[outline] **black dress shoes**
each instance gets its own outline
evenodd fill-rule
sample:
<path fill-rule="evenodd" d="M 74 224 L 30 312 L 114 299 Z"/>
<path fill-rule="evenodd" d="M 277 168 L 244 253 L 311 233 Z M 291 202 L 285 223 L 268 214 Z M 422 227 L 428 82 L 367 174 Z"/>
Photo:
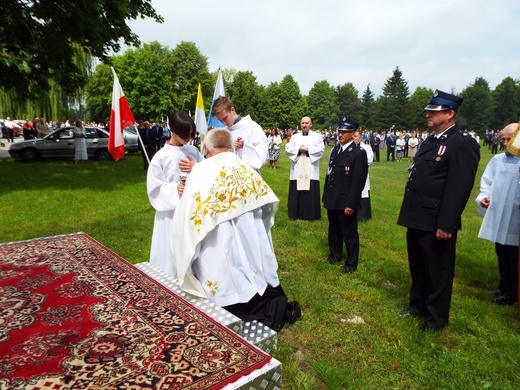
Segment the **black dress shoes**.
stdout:
<path fill-rule="evenodd" d="M 329 256 L 327 259 L 327 262 L 330 264 L 336 264 L 342 261 L 340 260 L 342 259 L 337 259 Z"/>
<path fill-rule="evenodd" d="M 407 309 L 396 312 L 396 314 L 400 317 L 417 317 L 421 316 L 421 314 L 411 310 L 412 309 L 408 308 Z"/>
<path fill-rule="evenodd" d="M 299 303 L 296 301 L 291 301 L 287 303 L 286 312 L 284 318 L 285 322 L 289 324 L 294 324 L 302 315 L 301 309 Z"/>
<path fill-rule="evenodd" d="M 513 296 L 506 294 L 499 296 L 493 300 L 494 303 L 500 305 L 511 305 L 515 304 L 518 300 L 519 299 L 515 296 Z"/>
<path fill-rule="evenodd" d="M 425 322 L 422 326 L 421 329 L 422 331 L 431 332 L 436 332 L 441 330 L 447 325 L 443 325 L 443 326 L 429 324 Z"/>
<path fill-rule="evenodd" d="M 348 266 L 344 266 L 341 271 L 343 273 L 350 274 L 354 272 L 355 272 L 356 269 L 352 267 Z"/>

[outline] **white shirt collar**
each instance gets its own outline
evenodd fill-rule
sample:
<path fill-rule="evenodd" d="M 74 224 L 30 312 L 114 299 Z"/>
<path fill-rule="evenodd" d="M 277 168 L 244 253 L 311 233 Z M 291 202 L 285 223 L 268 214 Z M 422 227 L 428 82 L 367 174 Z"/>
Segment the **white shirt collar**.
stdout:
<path fill-rule="evenodd" d="M 342 146 L 342 151 L 343 151 L 354 142 L 353 141 L 352 139 L 351 141 L 343 145 Z"/>
<path fill-rule="evenodd" d="M 440 134 L 436 134 L 435 137 L 435 138 L 439 139 L 443 135 L 450 129 L 455 125 L 453 124 L 450 126 L 441 133 Z"/>

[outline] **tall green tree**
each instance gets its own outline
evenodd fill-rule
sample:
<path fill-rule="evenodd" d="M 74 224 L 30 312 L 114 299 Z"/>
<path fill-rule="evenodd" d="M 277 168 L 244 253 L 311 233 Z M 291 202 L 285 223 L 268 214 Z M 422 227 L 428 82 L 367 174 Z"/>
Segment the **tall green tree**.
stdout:
<path fill-rule="evenodd" d="M 0 85 L 7 90 L 15 87 L 18 94 L 37 93 L 49 90 L 51 79 L 67 93 L 73 93 L 77 87 L 84 85 L 87 81 L 83 72 L 74 60 L 75 44 L 94 57 L 107 61 L 109 53 L 119 51 L 122 43 L 135 46 L 140 43 L 136 34 L 131 31 L 126 21 L 140 17 L 149 17 L 158 22 L 164 21 L 153 8 L 151 0 L 107 0 L 87 1 L 65 0 L 58 1 L 52 0 L 26 1 L 12 0 L 3 0 L 0 4 L 0 14 L 2 18 L 0 25 Z"/>
<path fill-rule="evenodd" d="M 94 120 L 98 122 L 104 122 L 110 114 L 112 93 L 113 75 L 109 65 L 102 63 L 103 64 L 98 64 L 89 80 L 86 93 L 86 102 L 87 116 L 90 120 Z M 123 90 L 126 94 L 127 90 L 126 85 L 122 84 Z M 131 109 L 133 104 L 129 102 Z"/>
<path fill-rule="evenodd" d="M 346 116 L 353 118 L 359 121 L 359 118 L 361 110 L 361 103 L 359 99 L 358 92 L 352 83 L 348 82 L 340 86 L 337 86 L 335 90 L 338 105 L 339 109 L 337 113 L 337 118 L 341 117 Z"/>
<path fill-rule="evenodd" d="M 424 108 L 433 95 L 433 91 L 431 89 L 423 87 L 417 87 L 413 93 L 410 98 L 409 104 L 410 114 L 410 126 L 407 130 L 427 130 L 427 123 L 425 117 L 425 113 Z"/>
<path fill-rule="evenodd" d="M 258 111 L 262 97 L 262 89 L 257 82 L 256 76 L 250 71 L 237 71 L 234 75 L 232 82 L 227 85 L 226 89 L 229 97 L 232 101 L 236 111 L 240 115 L 249 115 L 257 121 L 258 115 Z"/>
<path fill-rule="evenodd" d="M 194 111 L 197 97 L 198 85 L 200 82 L 203 96 L 207 96 L 207 102 L 212 97 L 214 89 L 214 83 L 212 86 L 212 79 L 208 67 L 208 58 L 202 54 L 195 43 L 183 41 L 177 45 L 173 51 L 173 58 L 170 69 L 174 85 L 172 92 L 173 102 L 173 109 L 176 110 Z"/>
<path fill-rule="evenodd" d="M 327 80 L 323 80 L 315 83 L 309 92 L 307 99 L 309 110 L 309 115 L 314 124 L 314 129 L 327 128 L 336 128 L 339 119 L 337 113 L 339 112 L 339 108 L 334 87 L 329 84 Z"/>
<path fill-rule="evenodd" d="M 222 73 L 223 81 L 225 89 L 227 89 L 227 85 L 228 85 L 233 82 L 234 78 L 238 71 L 239 70 L 237 70 L 233 68 L 222 68 Z M 216 82 L 218 74 L 218 69 L 214 74 L 214 82 Z"/>
<path fill-rule="evenodd" d="M 368 84 L 363 94 L 360 104 L 359 122 L 362 127 L 369 129 L 373 129 L 374 125 L 374 110 L 375 106 L 374 95 L 370 88 L 370 84 Z"/>
<path fill-rule="evenodd" d="M 394 70 L 392 76 L 388 79 L 383 87 L 383 91 L 380 110 L 378 114 L 378 121 L 381 127 L 385 129 L 388 129 L 394 126 L 398 129 L 405 129 L 410 127 L 410 116 L 408 104 L 409 100 L 409 94 L 408 83 L 403 77 L 402 71 L 401 71 L 398 66 Z"/>
<path fill-rule="evenodd" d="M 487 129 L 489 129 L 491 122 L 491 116 L 493 103 L 493 99 L 491 93 L 488 82 L 482 77 L 477 77 L 474 83 L 464 89 L 461 94 L 464 100 L 459 110 L 460 119 L 465 122 L 468 129 L 477 131 L 481 133 Z"/>
<path fill-rule="evenodd" d="M 263 93 L 263 102 L 261 115 L 261 122 L 259 122 L 263 128 L 275 128 L 279 127 L 280 119 L 282 115 L 281 113 L 282 107 L 282 94 L 281 89 L 279 83 L 275 82 L 271 82 L 265 89 Z"/>
<path fill-rule="evenodd" d="M 289 74 L 284 77 L 280 83 L 281 101 L 280 117 L 279 118 L 277 127 L 285 129 L 293 127 L 299 123 L 301 119 L 305 114 L 306 105 L 304 101 L 298 84 L 295 80 L 292 75 Z"/>
<path fill-rule="evenodd" d="M 139 48 L 127 50 L 124 54 L 113 58 L 114 67 L 134 115 L 135 119 L 152 120 L 161 118 L 167 115 L 174 109 L 176 96 L 174 92 L 175 86 L 172 71 L 172 63 L 174 59 L 174 54 L 172 50 L 154 41 Z M 111 92 L 106 98 L 111 100 Z"/>
<path fill-rule="evenodd" d="M 269 128 L 278 128 L 285 129 L 297 127 L 301 119 L 307 112 L 307 105 L 305 100 L 301 93 L 298 85 L 292 75 L 286 75 L 280 83 L 272 83 L 265 88 L 263 107 L 265 107 L 265 122 L 264 127 Z"/>
<path fill-rule="evenodd" d="M 495 129 L 501 129 L 507 125 L 507 124 L 520 121 L 520 83 L 512 78 L 507 76 L 501 83 L 497 85 L 495 89 L 492 93 L 493 107 L 493 112 L 491 126 Z"/>
<path fill-rule="evenodd" d="M 139 48 L 126 50 L 122 55 L 114 56 L 112 62 L 122 87 L 136 120 L 149 120 L 160 119 L 174 111 L 182 110 L 194 112 L 198 87 L 198 83 L 201 83 L 202 92 L 207 106 L 212 96 L 214 84 L 208 70 L 206 57 L 202 56 L 194 43 L 182 42 L 173 50 L 163 46 L 156 41 Z M 104 120 L 110 113 L 112 90 L 113 76 L 107 63 L 98 66 L 92 78 L 88 88 L 87 108 L 91 118 L 100 121 Z"/>

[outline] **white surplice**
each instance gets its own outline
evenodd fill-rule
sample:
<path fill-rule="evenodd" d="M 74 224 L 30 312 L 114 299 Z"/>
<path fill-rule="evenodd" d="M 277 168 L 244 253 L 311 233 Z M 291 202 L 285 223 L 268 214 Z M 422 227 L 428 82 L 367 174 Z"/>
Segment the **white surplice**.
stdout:
<path fill-rule="evenodd" d="M 360 147 L 365 150 L 367 154 L 367 158 L 368 166 L 370 167 L 374 159 L 374 154 L 370 145 L 363 143 L 365 142 L 360 142 Z M 365 185 L 362 191 L 362 198 L 369 198 L 370 196 L 370 180 L 369 173 L 367 173 L 367 177 L 366 180 Z"/>
<path fill-rule="evenodd" d="M 269 142 L 267 137 L 260 125 L 253 121 L 249 115 L 243 118 L 232 126 L 228 128 L 231 132 L 234 142 L 239 137 L 243 138 L 244 144 L 243 149 L 237 149 L 236 154 L 240 157 L 243 162 L 247 164 L 258 172 L 259 172 L 261 167 L 266 163 L 268 156 L 268 152 Z"/>
<path fill-rule="evenodd" d="M 493 157 L 487 165 L 480 182 L 480 192 L 476 199 L 479 211 L 484 217 L 478 236 L 480 238 L 486 239 L 499 244 L 517 246 L 519 245 L 520 223 L 520 157 L 501 153 Z M 490 198 L 490 206 L 486 209 L 479 204 L 486 197 Z"/>
<path fill-rule="evenodd" d="M 244 163 L 234 153 L 226 152 L 212 157 L 196 165 L 193 169 L 173 219 L 173 233 L 172 252 L 178 273 L 179 283 L 182 289 L 194 295 L 206 297 L 211 301 L 221 306 L 247 302 L 257 293 L 262 295 L 268 285 L 275 287 L 279 285 L 277 273 L 277 264 L 270 232 L 279 203 L 278 198 L 256 171 Z"/>
<path fill-rule="evenodd" d="M 304 137 L 301 131 L 293 135 L 285 147 L 286 154 L 291 159 L 290 180 L 298 180 L 298 176 L 306 175 L 305 168 L 307 164 L 303 163 L 298 164 L 299 159 L 307 159 L 311 166 L 310 167 L 309 177 L 304 179 L 309 181 L 312 180 L 319 180 L 319 160 L 323 155 L 325 148 L 322 135 L 311 130 Z M 298 155 L 300 146 L 305 145 L 308 149 L 309 157 L 302 155 Z M 302 168 L 304 171 L 300 172 L 298 171 Z"/>
<path fill-rule="evenodd" d="M 185 158 L 190 158 L 197 162 L 203 161 L 203 157 L 195 147 L 191 145 L 185 145 L 181 147 L 167 143 L 153 157 L 147 173 L 147 190 L 149 201 L 156 211 L 154 222 L 150 255 L 150 263 L 167 274 L 176 277 L 177 273 L 171 255 L 172 227 L 172 222 L 174 213 L 179 201 L 179 197 L 177 188 L 180 181 L 181 172 L 178 166 L 179 160 Z"/>

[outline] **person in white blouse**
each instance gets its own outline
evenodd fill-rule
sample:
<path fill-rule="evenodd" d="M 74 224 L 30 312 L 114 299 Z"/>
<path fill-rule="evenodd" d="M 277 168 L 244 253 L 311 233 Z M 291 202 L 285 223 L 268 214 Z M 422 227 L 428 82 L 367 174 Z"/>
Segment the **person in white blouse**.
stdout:
<path fill-rule="evenodd" d="M 83 122 L 80 120 L 76 120 L 75 125 L 72 130 L 73 134 L 75 149 L 75 154 L 74 161 L 77 166 L 79 161 L 84 161 L 88 160 L 86 138 L 86 134 L 83 126 Z"/>
<path fill-rule="evenodd" d="M 272 129 L 268 138 L 269 144 L 268 158 L 270 167 L 270 169 L 276 169 L 280 154 L 280 145 L 282 144 L 282 140 L 278 132 L 278 129 Z"/>
<path fill-rule="evenodd" d="M 409 140 L 409 145 L 408 160 L 409 162 L 413 160 L 417 151 L 419 143 L 419 141 L 415 132 L 413 132 L 412 136 Z"/>

